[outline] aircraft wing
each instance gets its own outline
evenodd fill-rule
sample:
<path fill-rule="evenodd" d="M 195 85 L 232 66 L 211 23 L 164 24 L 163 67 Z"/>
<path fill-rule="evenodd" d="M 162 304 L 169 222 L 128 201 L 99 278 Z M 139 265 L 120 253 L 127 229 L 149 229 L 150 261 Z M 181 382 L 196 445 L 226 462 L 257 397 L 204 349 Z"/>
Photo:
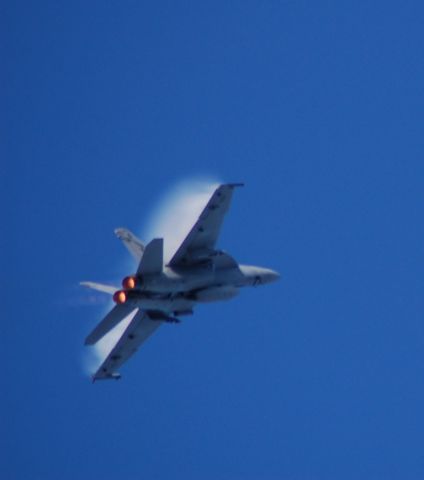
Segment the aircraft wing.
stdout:
<path fill-rule="evenodd" d="M 230 205 L 234 188 L 244 184 L 223 184 L 218 187 L 213 194 L 191 230 L 170 261 L 168 265 L 176 267 L 183 267 L 192 265 L 198 263 L 200 259 L 214 252 L 214 247 L 220 232 L 221 227 L 225 214 L 228 210 Z"/>
<path fill-rule="evenodd" d="M 115 327 L 126 317 L 133 311 L 135 310 L 132 305 L 124 304 L 116 304 L 113 308 L 106 316 L 94 329 L 85 339 L 85 345 L 93 345 L 99 341 L 103 337 Z"/>
<path fill-rule="evenodd" d="M 121 337 L 93 376 L 93 381 L 107 379 L 119 379 L 120 375 L 116 370 L 123 364 L 134 354 L 144 341 L 161 325 L 162 321 L 152 320 L 147 312 L 139 310 L 129 324 Z"/>

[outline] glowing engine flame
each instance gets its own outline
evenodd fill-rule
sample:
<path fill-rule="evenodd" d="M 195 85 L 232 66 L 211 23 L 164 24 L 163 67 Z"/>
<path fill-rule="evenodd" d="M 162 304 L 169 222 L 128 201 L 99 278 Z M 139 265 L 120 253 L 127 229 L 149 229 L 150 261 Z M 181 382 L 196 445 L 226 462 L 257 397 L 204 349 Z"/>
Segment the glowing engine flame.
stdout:
<path fill-rule="evenodd" d="M 117 291 L 113 296 L 113 301 L 118 304 L 123 304 L 126 302 L 127 298 L 127 296 L 125 292 L 123 291 Z"/>
<path fill-rule="evenodd" d="M 127 290 L 130 290 L 135 288 L 137 284 L 137 280 L 135 276 L 128 276 L 123 279 L 122 284 L 123 288 Z"/>
<path fill-rule="evenodd" d="M 167 264 L 198 218 L 214 190 L 220 184 L 215 180 L 193 180 L 179 183 L 165 198 L 154 211 L 143 239 L 147 241 L 156 238 L 164 238 L 164 262 Z M 93 373 L 110 352 L 126 329 L 136 313 L 138 309 L 134 309 L 129 315 L 95 345 L 91 358 L 86 357 L 86 368 L 89 373 Z M 113 296 L 114 303 L 121 304 L 126 303 L 127 295 L 125 291 L 119 290 Z M 125 277 L 123 285 L 124 290 L 130 290 L 136 286 L 131 287 L 132 282 L 126 280 L 132 277 Z"/>

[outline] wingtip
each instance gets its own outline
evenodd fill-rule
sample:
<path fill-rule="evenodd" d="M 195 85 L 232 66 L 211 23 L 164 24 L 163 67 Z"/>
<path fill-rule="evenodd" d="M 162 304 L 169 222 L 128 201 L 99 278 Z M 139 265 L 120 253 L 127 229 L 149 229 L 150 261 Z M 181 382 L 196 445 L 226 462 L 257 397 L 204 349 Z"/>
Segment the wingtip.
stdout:
<path fill-rule="evenodd" d="M 92 286 L 93 282 L 87 281 L 80 281 L 79 284 L 79 286 L 83 287 L 87 289 L 92 289 Z"/>
<path fill-rule="evenodd" d="M 112 372 L 104 375 L 93 374 L 91 377 L 92 383 L 94 383 L 98 380 L 120 380 L 122 377 L 120 373 L 116 372 Z"/>

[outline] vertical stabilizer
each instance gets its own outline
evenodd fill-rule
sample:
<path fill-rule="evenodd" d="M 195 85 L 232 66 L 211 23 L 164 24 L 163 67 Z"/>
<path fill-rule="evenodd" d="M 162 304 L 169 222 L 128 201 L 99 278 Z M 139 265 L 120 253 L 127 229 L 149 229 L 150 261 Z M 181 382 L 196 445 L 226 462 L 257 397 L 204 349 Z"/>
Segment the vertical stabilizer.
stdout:
<path fill-rule="evenodd" d="M 162 272 L 163 268 L 163 239 L 161 238 L 159 239 L 154 239 L 145 247 L 144 252 L 137 271 L 137 275 L 150 274 L 157 274 Z"/>
<path fill-rule="evenodd" d="M 123 228 L 117 228 L 114 232 L 119 239 L 123 242 L 125 246 L 134 258 L 139 262 L 142 258 L 145 247 L 143 243 L 131 232 L 127 229 Z"/>

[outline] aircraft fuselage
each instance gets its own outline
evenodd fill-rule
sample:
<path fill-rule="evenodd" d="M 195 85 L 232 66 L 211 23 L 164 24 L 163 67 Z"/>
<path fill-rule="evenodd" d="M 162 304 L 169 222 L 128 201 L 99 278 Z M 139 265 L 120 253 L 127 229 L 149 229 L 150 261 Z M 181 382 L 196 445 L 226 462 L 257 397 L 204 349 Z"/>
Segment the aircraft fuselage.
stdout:
<path fill-rule="evenodd" d="M 276 279 L 280 276 L 272 270 L 253 266 L 240 265 L 238 268 L 219 270 L 207 267 L 202 267 L 186 269 L 176 269 L 169 267 L 165 267 L 162 274 L 149 276 L 144 277 L 140 286 L 141 290 L 146 290 L 157 293 L 170 293 L 189 292 L 193 290 L 215 286 L 224 285 L 230 285 L 237 288 L 242 287 L 268 283 Z"/>
<path fill-rule="evenodd" d="M 239 264 L 232 256 L 216 248 L 216 244 L 224 217 L 229 208 L 234 189 L 242 184 L 230 183 L 216 186 L 204 208 L 171 258 L 164 261 L 164 238 L 154 238 L 146 245 L 126 228 L 119 228 L 114 231 L 137 261 L 136 273 L 123 278 L 121 288 L 94 282 L 82 282 L 83 286 L 112 295 L 115 305 L 85 339 L 85 345 L 93 345 L 103 338 L 125 319 L 129 320 L 119 339 L 93 375 L 93 380 L 121 378 L 117 370 L 163 322 L 180 323 L 179 316 L 193 313 L 194 306 L 199 303 L 227 300 L 237 295 L 242 287 L 266 284 L 279 279 L 278 273 L 272 270 L 260 267 Z"/>
<path fill-rule="evenodd" d="M 254 286 L 269 283 L 278 279 L 279 275 L 275 271 L 260 267 L 241 265 L 236 268 L 221 270 L 216 270 L 212 268 L 203 266 L 189 269 L 176 269 L 166 266 L 161 274 L 146 275 L 136 281 L 134 288 L 122 290 L 126 294 L 125 301 L 137 307 L 149 310 L 157 310 L 169 312 L 181 312 L 190 311 L 196 303 L 201 303 L 225 300 L 232 298 L 238 294 L 239 288 L 246 286 Z"/>

